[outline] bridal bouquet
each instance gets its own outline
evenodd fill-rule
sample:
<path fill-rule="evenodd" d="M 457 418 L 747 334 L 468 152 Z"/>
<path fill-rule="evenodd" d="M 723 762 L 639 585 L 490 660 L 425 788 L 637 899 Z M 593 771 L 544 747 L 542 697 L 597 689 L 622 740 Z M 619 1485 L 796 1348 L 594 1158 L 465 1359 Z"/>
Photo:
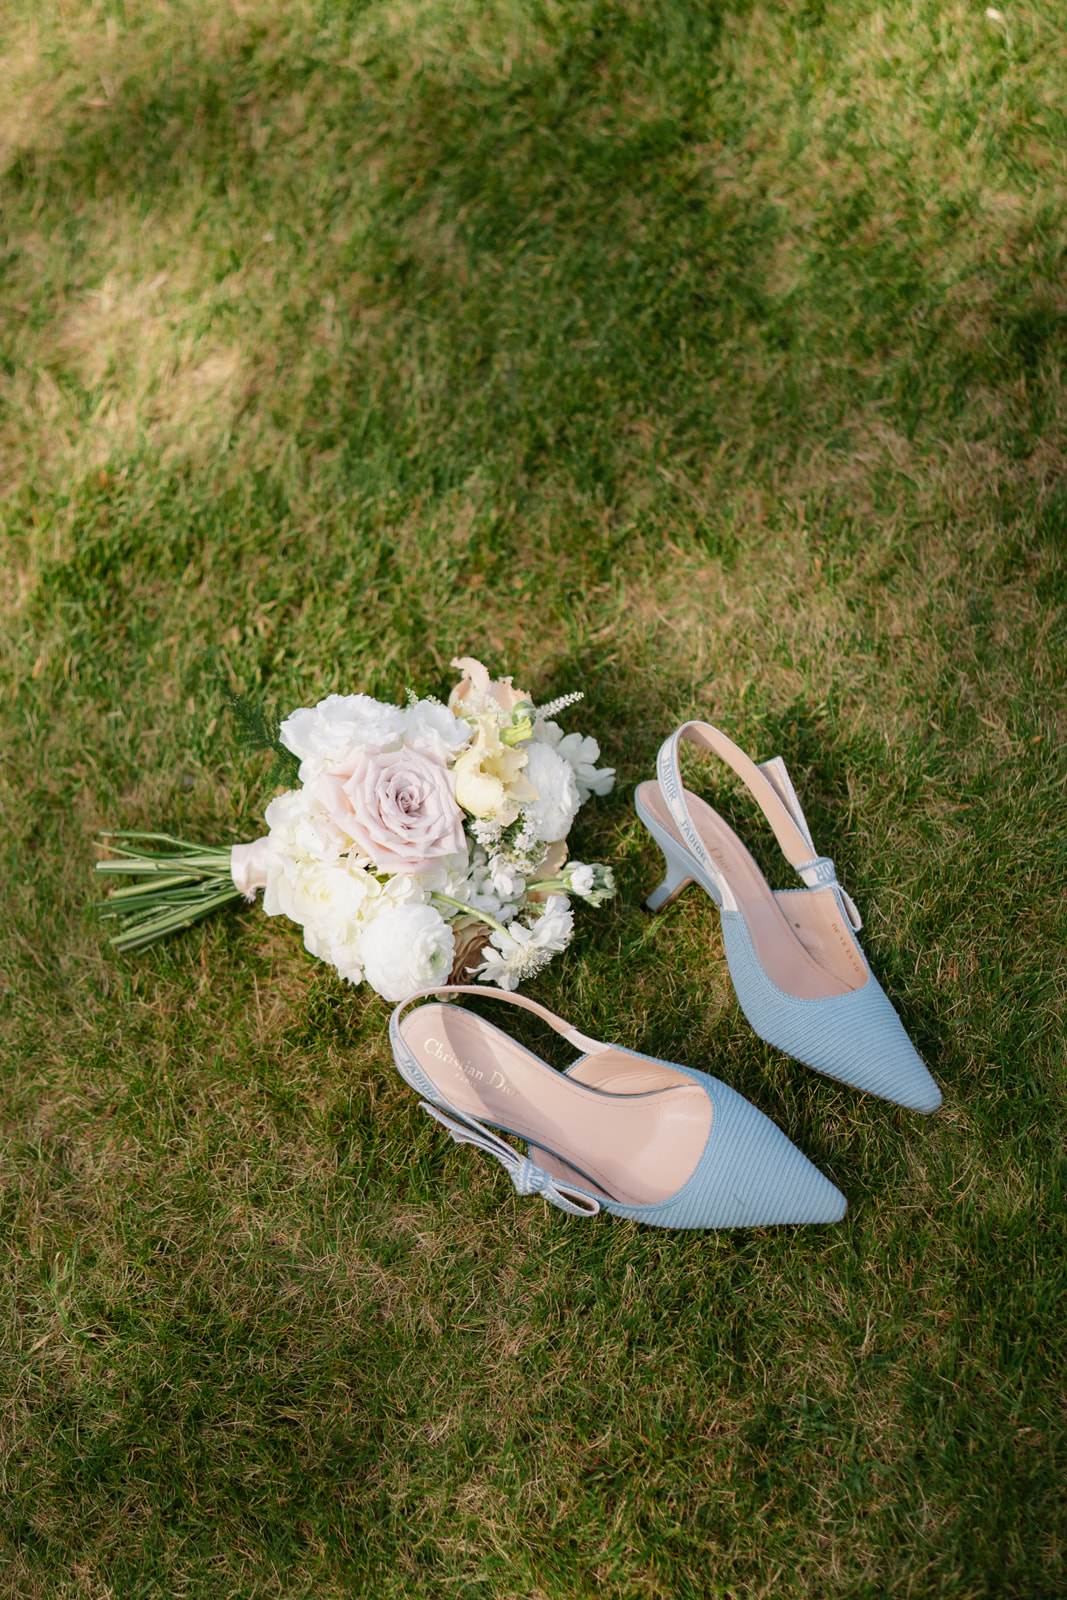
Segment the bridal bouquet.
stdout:
<path fill-rule="evenodd" d="M 572 897 L 597 906 L 615 892 L 611 868 L 569 860 L 565 841 L 579 807 L 591 794 L 605 795 L 614 783 L 614 769 L 595 766 L 601 752 L 595 739 L 564 731 L 552 718 L 582 697 L 573 693 L 539 708 L 507 678 L 494 682 L 480 662 L 465 657 L 452 663 L 464 673 L 446 704 L 412 695 L 404 708 L 361 695 L 330 695 L 314 707 L 295 710 L 280 725 L 280 742 L 299 762 L 299 786 L 275 797 L 265 809 L 266 836 L 228 849 L 196 845 L 161 834 L 108 834 L 114 857 L 96 863 L 96 872 L 140 879 L 113 891 L 100 909 L 121 926 L 111 943 L 124 950 L 142 947 L 229 902 L 252 901 L 260 889 L 267 915 L 285 915 L 303 928 L 305 947 L 355 985 L 364 981 L 394 1003 L 420 988 L 475 977 L 511 991 L 567 945 L 573 930 Z"/>

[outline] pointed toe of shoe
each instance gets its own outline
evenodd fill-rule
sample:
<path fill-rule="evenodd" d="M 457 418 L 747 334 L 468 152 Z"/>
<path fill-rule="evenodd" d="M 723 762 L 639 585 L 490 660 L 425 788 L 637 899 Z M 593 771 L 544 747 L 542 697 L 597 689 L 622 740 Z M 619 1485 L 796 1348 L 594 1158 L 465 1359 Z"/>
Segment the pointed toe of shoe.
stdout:
<path fill-rule="evenodd" d="M 760 1037 L 815 1070 L 841 1082 L 916 1111 L 930 1114 L 941 1104 L 941 1093 L 911 1042 L 893 1006 L 872 973 L 861 989 L 825 999 L 805 1000 L 785 993 L 773 984 L 757 959 L 744 918 L 735 913 L 723 915 L 723 936 L 735 989 L 746 1017 Z"/>
<path fill-rule="evenodd" d="M 755 1226 L 782 1224 L 796 1225 L 838 1222 L 847 1212 L 847 1201 L 843 1195 L 771 1121 L 746 1102 L 742 1102 L 745 1114 L 741 1133 L 746 1145 L 760 1149 L 759 1164 L 746 1163 L 746 1177 L 734 1171 L 730 1178 L 730 1197 L 737 1203 L 744 1225 Z"/>
<path fill-rule="evenodd" d="M 725 1085 L 703 1074 L 689 1073 L 704 1082 L 713 1104 L 712 1128 L 698 1167 L 675 1197 L 661 1206 L 641 1208 L 640 1220 L 676 1227 L 701 1228 L 746 1227 L 827 1223 L 842 1220 L 848 1207 L 844 1196 L 763 1113 Z"/>
<path fill-rule="evenodd" d="M 843 1220 L 847 1212 L 848 1203 L 844 1195 L 821 1173 L 816 1173 L 820 1180 L 819 1186 L 812 1184 L 805 1188 L 803 1199 L 806 1214 L 798 1220 L 808 1223 L 834 1223 Z M 815 1173 L 818 1169 L 811 1168 Z"/>
<path fill-rule="evenodd" d="M 934 1113 L 940 1108 L 943 1098 L 941 1091 L 917 1054 L 912 1050 L 913 1060 L 905 1067 L 903 1062 L 894 1075 L 898 1090 L 891 1096 L 887 1096 L 908 1109 L 927 1115 Z"/>
<path fill-rule="evenodd" d="M 838 1040 L 837 1050 L 829 1052 L 820 1070 L 860 1089 L 913 1111 L 926 1114 L 936 1111 L 942 1102 L 941 1092 L 907 1035 L 888 999 L 872 977 L 866 990 L 857 998 L 863 1001 L 862 1013 Z"/>
<path fill-rule="evenodd" d="M 866 989 L 855 996 L 843 996 L 840 1001 L 826 1003 L 838 1007 L 837 1026 L 832 1034 L 828 1029 L 822 1041 L 809 1041 L 805 1055 L 797 1049 L 789 1052 L 831 1077 L 912 1111 L 930 1115 L 942 1104 L 941 1092 L 907 1035 L 890 1003 L 872 976 Z M 845 1018 L 843 1001 L 856 1002 L 847 1008 L 856 1015 Z"/>

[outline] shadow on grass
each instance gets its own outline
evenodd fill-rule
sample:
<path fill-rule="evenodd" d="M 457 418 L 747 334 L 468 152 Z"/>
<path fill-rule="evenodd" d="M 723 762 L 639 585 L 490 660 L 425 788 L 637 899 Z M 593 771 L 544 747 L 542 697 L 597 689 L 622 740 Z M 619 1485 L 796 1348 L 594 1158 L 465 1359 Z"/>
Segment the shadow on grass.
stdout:
<path fill-rule="evenodd" d="M 562 475 L 591 506 L 619 503 L 638 455 L 651 471 L 695 442 L 742 470 L 754 450 L 763 458 L 793 454 L 819 438 L 842 447 L 858 410 L 872 404 L 904 434 L 960 413 L 975 382 L 1029 380 L 1030 416 L 1016 443 L 1031 449 L 1044 420 L 1041 374 L 1067 323 L 1022 277 L 994 309 L 991 336 L 979 348 L 961 336 L 932 262 L 922 175 L 896 174 L 896 213 L 883 215 L 871 184 L 825 197 L 816 216 L 746 176 L 753 109 L 719 46 L 725 17 L 743 18 L 747 9 L 664 0 L 639 8 L 588 0 L 562 20 L 533 9 L 536 44 L 510 58 L 503 22 L 479 57 L 433 13 L 392 35 L 371 7 L 321 8 L 316 29 L 286 44 L 254 24 L 211 41 L 189 31 L 184 49 L 129 74 L 104 109 L 79 111 L 54 153 L 19 156 L 6 179 L 80 250 L 79 229 L 109 194 L 136 197 L 147 213 L 189 187 L 203 197 L 203 227 L 229 228 L 219 272 L 238 271 L 259 243 L 264 223 L 304 266 L 306 298 L 283 318 L 283 341 L 295 352 L 319 323 L 327 298 L 341 341 L 291 420 L 294 442 L 314 455 L 334 454 L 336 475 L 354 491 L 383 473 L 438 495 L 485 468 L 520 493 L 534 480 Z M 384 371 L 368 372 L 355 331 L 368 311 L 379 316 Z M 776 284 L 776 253 L 792 232 L 806 242 L 793 288 Z M 946 211 L 938 226 L 949 240 L 962 222 Z"/>

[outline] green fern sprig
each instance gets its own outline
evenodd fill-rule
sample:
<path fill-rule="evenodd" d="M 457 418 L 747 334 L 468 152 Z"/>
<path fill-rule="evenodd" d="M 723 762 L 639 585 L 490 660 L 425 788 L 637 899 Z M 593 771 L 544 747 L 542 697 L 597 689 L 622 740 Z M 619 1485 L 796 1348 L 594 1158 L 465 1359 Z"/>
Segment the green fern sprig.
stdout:
<path fill-rule="evenodd" d="M 261 695 L 237 693 L 220 680 L 218 686 L 220 698 L 231 716 L 235 743 L 238 748 L 249 751 L 273 751 L 274 759 L 267 778 L 269 784 L 295 787 L 299 781 L 299 759 L 281 743 L 280 732 L 281 724 L 276 707 L 268 703 Z"/>

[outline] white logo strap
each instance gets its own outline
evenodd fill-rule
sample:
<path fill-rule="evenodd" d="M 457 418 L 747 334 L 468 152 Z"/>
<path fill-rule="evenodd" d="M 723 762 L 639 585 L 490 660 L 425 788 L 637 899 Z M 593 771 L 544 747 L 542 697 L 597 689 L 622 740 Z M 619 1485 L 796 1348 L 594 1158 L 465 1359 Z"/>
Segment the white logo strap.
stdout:
<path fill-rule="evenodd" d="M 658 780 L 674 819 L 687 845 L 724 894 L 724 907 L 734 910 L 735 904 L 721 875 L 711 863 L 685 804 L 678 763 L 678 742 L 684 737 L 718 755 L 742 778 L 765 814 L 786 857 L 808 888 L 833 887 L 839 895 L 849 921 L 856 932 L 863 926 L 857 907 L 839 883 L 831 858 L 818 856 L 806 818 L 782 757 L 774 757 L 757 766 L 728 737 L 709 723 L 686 723 L 661 747 L 657 763 Z"/>
<path fill-rule="evenodd" d="M 859 932 L 863 926 L 863 920 L 857 906 L 843 886 L 838 881 L 837 886 L 837 892 L 844 907 L 850 924 L 854 931 Z"/>
<path fill-rule="evenodd" d="M 779 755 L 759 764 L 759 770 L 765 777 L 788 812 L 810 850 L 813 858 L 817 854 L 807 821 L 784 762 Z"/>
<path fill-rule="evenodd" d="M 830 858 L 817 856 L 807 821 L 782 757 L 775 757 L 761 764 L 759 768 L 773 788 L 811 849 L 812 857 L 810 861 L 794 865 L 798 873 L 808 888 L 831 886 L 836 888 L 851 926 L 857 932 L 864 926 L 858 908 L 838 880 L 834 863 Z"/>
<path fill-rule="evenodd" d="M 657 775 L 659 786 L 675 823 L 686 845 L 716 886 L 723 909 L 734 912 L 737 908 L 736 900 L 725 877 L 708 853 L 690 815 L 681 778 L 679 760 L 679 745 L 682 735 L 688 731 L 688 724 L 663 742 L 657 757 Z"/>

